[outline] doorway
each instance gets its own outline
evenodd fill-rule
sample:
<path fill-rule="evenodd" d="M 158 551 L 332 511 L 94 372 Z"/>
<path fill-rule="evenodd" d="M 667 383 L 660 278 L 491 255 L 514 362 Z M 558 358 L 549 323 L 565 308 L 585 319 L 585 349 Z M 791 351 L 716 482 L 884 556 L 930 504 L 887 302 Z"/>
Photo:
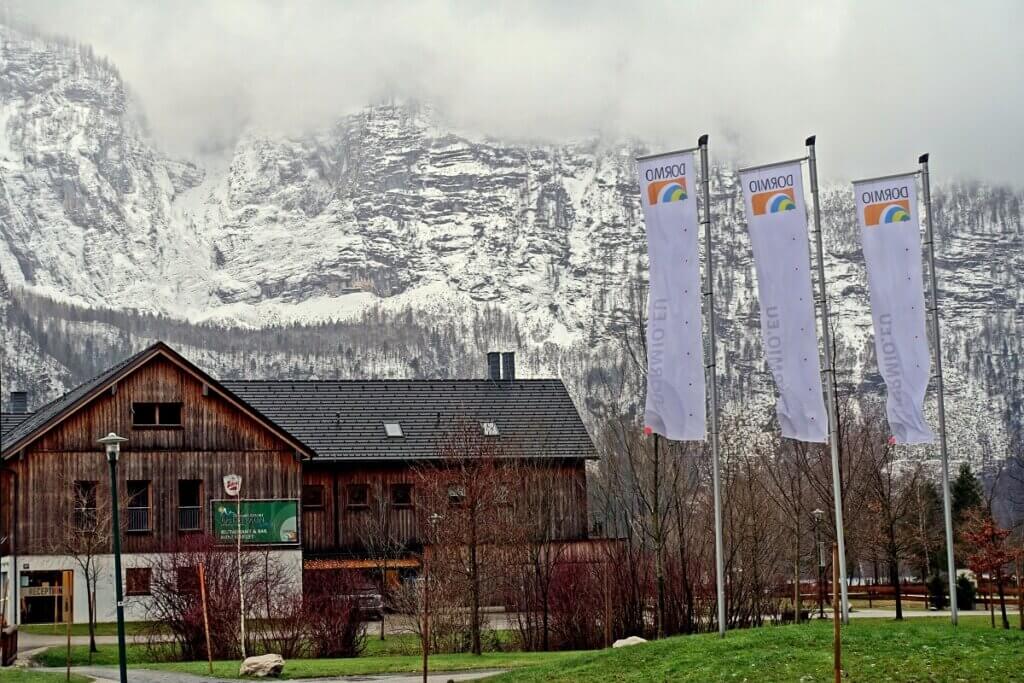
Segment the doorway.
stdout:
<path fill-rule="evenodd" d="M 20 573 L 19 597 L 20 601 L 20 623 L 30 624 L 35 623 L 64 623 L 66 613 L 68 618 L 73 620 L 71 605 L 65 610 L 65 594 L 70 592 L 70 587 L 65 588 L 65 574 L 73 576 L 73 572 L 56 571 L 24 571 Z"/>

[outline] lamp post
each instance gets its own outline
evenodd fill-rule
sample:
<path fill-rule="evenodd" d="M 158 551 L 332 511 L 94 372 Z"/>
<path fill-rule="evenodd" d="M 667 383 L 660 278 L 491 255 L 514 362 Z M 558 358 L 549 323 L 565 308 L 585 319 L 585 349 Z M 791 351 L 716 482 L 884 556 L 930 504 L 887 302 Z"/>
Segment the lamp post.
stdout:
<path fill-rule="evenodd" d="M 127 683 L 127 671 L 124 614 L 124 599 L 123 595 L 120 540 L 120 528 L 117 481 L 117 466 L 121 444 L 129 440 L 112 432 L 97 441 L 104 445 L 109 466 L 111 490 L 113 548 L 114 557 L 115 589 L 118 642 L 119 674 L 121 683 Z"/>
<path fill-rule="evenodd" d="M 819 527 L 825 513 L 820 509 L 816 509 L 811 512 L 814 520 L 814 527 L 815 543 L 818 555 L 818 573 L 817 577 L 818 589 L 818 596 L 819 618 L 824 618 L 823 607 L 823 590 L 822 583 L 823 569 L 825 565 L 824 552 L 822 543 L 819 538 Z"/>
<path fill-rule="evenodd" d="M 423 555 L 424 577 L 424 618 L 423 641 L 423 683 L 428 683 L 428 660 L 430 648 L 430 614 L 429 591 L 429 562 L 427 552 L 426 544 L 424 544 Z M 438 523 L 442 520 L 442 516 L 436 512 L 428 516 L 430 535 L 436 537 L 436 531 Z"/>

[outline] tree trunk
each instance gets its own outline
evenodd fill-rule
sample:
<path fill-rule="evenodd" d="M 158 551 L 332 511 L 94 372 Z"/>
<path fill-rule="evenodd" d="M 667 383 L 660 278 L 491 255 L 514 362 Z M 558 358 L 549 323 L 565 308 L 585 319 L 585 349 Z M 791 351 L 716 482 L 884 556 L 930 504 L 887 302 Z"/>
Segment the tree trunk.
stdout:
<path fill-rule="evenodd" d="M 1010 628 L 1007 614 L 1005 596 L 1003 575 L 1000 567 L 996 572 L 997 583 L 997 587 L 1000 603 L 1001 616 L 1004 629 L 1008 630 Z"/>
<path fill-rule="evenodd" d="M 899 568 L 898 557 L 890 551 L 889 564 L 890 580 L 894 590 L 895 603 L 896 609 L 896 620 L 903 620 L 902 604 L 901 585 L 899 574 Z"/>
<path fill-rule="evenodd" d="M 87 613 L 89 637 L 89 663 L 92 664 L 93 653 L 97 653 L 98 649 L 95 638 L 95 626 L 96 622 L 95 609 L 95 580 L 90 580 L 88 571 L 86 573 Z"/>
<path fill-rule="evenodd" d="M 482 653 L 480 627 L 480 595 L 479 574 L 477 562 L 477 535 L 475 514 L 471 521 L 470 556 L 471 590 L 471 622 L 472 654 L 480 656 Z"/>

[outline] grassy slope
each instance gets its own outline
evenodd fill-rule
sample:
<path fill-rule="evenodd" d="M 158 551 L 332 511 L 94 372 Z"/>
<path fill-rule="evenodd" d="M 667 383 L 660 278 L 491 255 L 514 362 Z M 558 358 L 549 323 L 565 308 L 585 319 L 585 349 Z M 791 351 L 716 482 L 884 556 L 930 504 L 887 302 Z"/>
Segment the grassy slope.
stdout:
<path fill-rule="evenodd" d="M 64 673 L 58 673 L 40 672 L 17 668 L 0 669 L 0 679 L 5 683 L 61 683 L 67 680 Z M 80 675 L 72 674 L 71 683 L 88 683 L 91 679 Z"/>
<path fill-rule="evenodd" d="M 832 629 L 831 622 L 797 626 L 772 627 L 732 632 L 723 640 L 711 635 L 681 637 L 619 650 L 588 653 L 570 659 L 515 671 L 493 680 L 505 683 L 627 681 L 641 682 L 668 681 L 800 681 L 804 683 L 832 680 Z M 992 630 L 983 618 L 964 619 L 956 631 L 943 619 L 920 619 L 901 622 L 873 619 L 855 620 L 843 633 L 843 664 L 852 681 L 1024 681 L 1024 631 Z"/>
<path fill-rule="evenodd" d="M 421 670 L 422 660 L 418 647 L 418 637 L 414 635 L 392 635 L 384 641 L 368 639 L 365 655 L 356 658 L 291 660 L 286 663 L 285 678 L 400 672 L 413 672 Z M 454 670 L 522 667 L 571 658 L 581 653 L 543 653 L 489 652 L 479 657 L 463 654 L 431 656 L 431 668 L 435 670 Z M 129 645 L 127 651 L 129 666 L 133 666 L 204 675 L 208 674 L 207 662 L 148 662 L 148 649 L 142 646 Z M 40 666 L 64 666 L 66 655 L 65 647 L 52 647 L 37 655 L 33 661 Z M 116 645 L 101 645 L 92 658 L 95 666 L 117 666 Z M 239 661 L 216 661 L 214 665 L 214 675 L 226 678 L 237 677 Z M 78 666 L 88 664 L 87 646 L 72 646 L 72 664 Z"/>

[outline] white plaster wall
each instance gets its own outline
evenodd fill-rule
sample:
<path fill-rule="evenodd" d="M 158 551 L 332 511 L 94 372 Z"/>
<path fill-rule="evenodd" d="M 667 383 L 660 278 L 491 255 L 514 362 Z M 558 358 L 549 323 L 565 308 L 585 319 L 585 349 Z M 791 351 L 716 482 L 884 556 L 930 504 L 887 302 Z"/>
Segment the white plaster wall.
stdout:
<path fill-rule="evenodd" d="M 88 623 L 87 591 L 84 574 L 72 556 L 53 555 L 17 556 L 18 574 L 13 580 L 20 582 L 21 571 L 36 571 L 69 570 L 74 572 L 74 623 Z M 97 622 L 116 622 L 116 607 L 113 562 L 113 554 L 96 557 L 100 571 L 96 594 Z M 285 567 L 294 578 L 296 588 L 301 588 L 302 572 L 302 551 L 297 549 L 271 551 L 271 557 Z M 138 621 L 146 619 L 149 596 L 125 596 L 125 621 Z M 152 566 L 154 554 L 122 554 L 122 569 Z M 10 557 L 5 557 L 0 564 L 0 571 L 6 571 L 10 577 Z M 16 609 L 12 603 L 8 611 L 8 622 L 13 623 L 19 617 L 10 613 Z"/>

